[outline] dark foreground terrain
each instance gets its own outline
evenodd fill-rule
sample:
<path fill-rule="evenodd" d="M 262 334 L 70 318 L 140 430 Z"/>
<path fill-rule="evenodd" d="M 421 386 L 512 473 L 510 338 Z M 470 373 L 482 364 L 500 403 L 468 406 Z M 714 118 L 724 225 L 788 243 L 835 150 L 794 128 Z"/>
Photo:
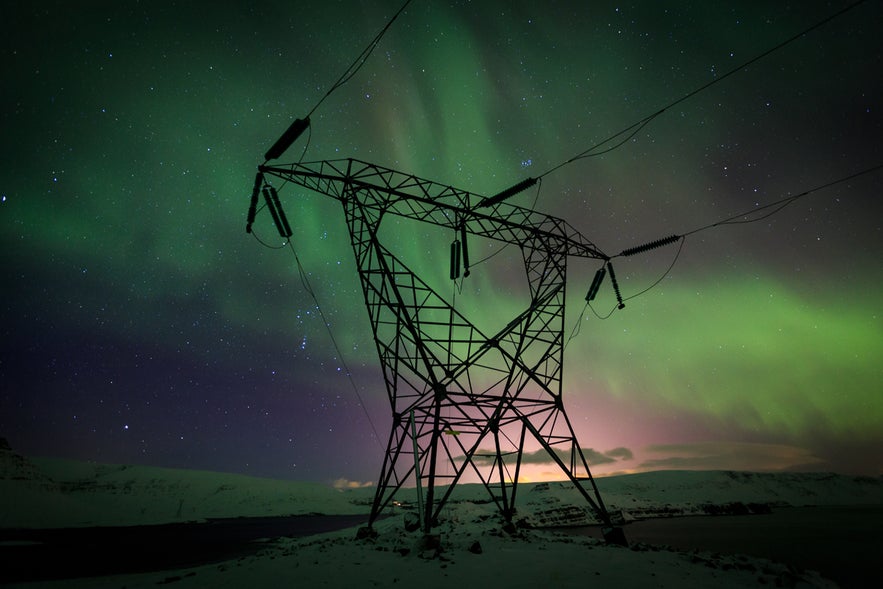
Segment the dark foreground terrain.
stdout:
<path fill-rule="evenodd" d="M 859 506 L 827 507 L 775 508 L 770 514 L 684 517 L 653 519 L 631 523 L 624 528 L 629 542 L 668 546 L 675 549 L 750 555 L 780 562 L 805 570 L 815 570 L 844 589 L 861 588 L 879 585 L 880 562 L 883 557 L 883 506 Z M 601 537 L 597 527 L 571 528 L 569 532 Z"/>
<path fill-rule="evenodd" d="M 0 530 L 0 585 L 13 582 L 47 580 L 178 569 L 247 556 L 258 551 L 269 538 L 305 536 L 360 525 L 368 519 L 363 515 L 310 515 L 304 516 L 215 519 L 207 522 L 125 527 L 72 528 L 39 530 Z"/>
<path fill-rule="evenodd" d="M 41 530 L 0 530 L 0 585 L 7 583 L 180 569 L 243 557 L 256 553 L 272 538 L 304 536 L 362 525 L 367 516 L 313 516 L 216 519 L 198 523 L 127 527 L 77 528 Z M 629 542 L 666 546 L 677 550 L 744 554 L 770 559 L 802 569 L 815 570 L 845 589 L 876 586 L 880 559 L 883 555 L 883 506 L 776 508 L 771 514 L 661 518 L 630 523 L 624 529 Z M 568 532 L 601 538 L 600 527 L 591 526 L 582 528 L 567 528 Z"/>

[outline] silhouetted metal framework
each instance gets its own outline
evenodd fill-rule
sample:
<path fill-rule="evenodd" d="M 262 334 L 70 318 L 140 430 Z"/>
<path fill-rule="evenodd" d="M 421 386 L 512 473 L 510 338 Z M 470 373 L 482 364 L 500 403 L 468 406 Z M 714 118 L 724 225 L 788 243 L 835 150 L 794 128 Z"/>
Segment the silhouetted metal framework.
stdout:
<path fill-rule="evenodd" d="M 607 259 L 592 243 L 563 220 L 503 202 L 479 207 L 485 199 L 472 193 L 365 162 L 349 159 L 277 166 L 261 165 L 260 172 L 335 198 L 343 205 L 392 411 L 392 424 L 368 525 L 390 504 L 404 483 L 416 480 L 426 490 L 422 526 L 429 534 L 456 485 L 468 471 L 476 474 L 506 519 L 512 521 L 526 439 L 535 439 L 570 480 L 601 521 L 610 527 L 610 519 L 563 406 L 562 387 L 566 269 L 568 256 Z M 379 224 L 391 214 L 450 228 L 459 239 L 474 235 L 520 246 L 530 290 L 531 303 L 497 333 L 484 333 L 416 275 L 378 240 Z"/>

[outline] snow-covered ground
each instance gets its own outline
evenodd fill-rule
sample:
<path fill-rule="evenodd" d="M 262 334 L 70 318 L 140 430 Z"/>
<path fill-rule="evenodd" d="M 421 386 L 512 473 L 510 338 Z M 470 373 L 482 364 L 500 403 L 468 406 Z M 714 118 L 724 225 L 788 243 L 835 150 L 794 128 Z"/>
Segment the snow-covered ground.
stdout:
<path fill-rule="evenodd" d="M 438 529 L 440 550 L 428 545 L 420 532 L 405 533 L 400 516 L 376 522 L 377 537 L 355 541 L 355 529 L 269 543 L 256 555 L 180 571 L 24 584 L 28 587 L 151 587 L 164 582 L 178 587 L 363 586 L 479 587 L 487 583 L 507 587 L 583 587 L 596 582 L 611 587 L 723 587 L 790 586 L 829 587 L 834 585 L 814 573 L 797 571 L 784 565 L 746 556 L 683 552 L 651 546 L 614 547 L 595 540 L 546 530 L 522 529 L 506 533 L 482 486 L 468 485 L 457 489 Z M 373 489 L 337 489 L 319 484 L 262 479 L 238 475 L 137 466 L 101 465 L 53 459 L 28 459 L 8 450 L 0 450 L 0 528 L 41 528 L 152 524 L 203 520 L 207 518 L 301 514 L 366 514 Z M 597 481 L 610 512 L 622 513 L 624 520 L 694 514 L 759 510 L 764 505 L 883 505 L 883 481 L 879 478 L 818 474 L 670 471 L 602 478 Z M 533 525 L 576 524 L 592 521 L 574 491 L 562 482 L 524 484 L 519 489 L 518 519 Z M 400 499 L 407 504 L 410 490 L 404 489 Z"/>

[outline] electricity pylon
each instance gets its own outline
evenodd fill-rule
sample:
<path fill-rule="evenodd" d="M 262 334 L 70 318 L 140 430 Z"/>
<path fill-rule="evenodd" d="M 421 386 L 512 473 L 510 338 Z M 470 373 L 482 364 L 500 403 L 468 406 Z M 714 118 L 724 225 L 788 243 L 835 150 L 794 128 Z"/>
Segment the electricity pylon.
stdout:
<path fill-rule="evenodd" d="M 507 522 L 513 517 L 526 440 L 542 448 L 572 483 L 604 526 L 607 541 L 625 543 L 621 529 L 613 526 L 562 402 L 566 270 L 568 256 L 609 260 L 592 243 L 563 220 L 502 201 L 536 182 L 533 178 L 490 198 L 354 159 L 317 162 L 259 166 L 246 230 L 250 230 L 261 191 L 280 233 L 287 238 L 292 234 L 276 191 L 266 179 L 270 175 L 332 197 L 342 203 L 392 411 L 392 423 L 369 519 L 369 528 L 406 482 L 415 481 L 421 501 L 421 526 L 428 535 L 457 484 L 467 473 L 476 475 Z M 469 274 L 468 236 L 479 236 L 520 247 L 530 291 L 530 304 L 498 331 L 485 334 L 382 244 L 377 235 L 382 221 L 391 214 L 452 229 L 451 278 Z"/>

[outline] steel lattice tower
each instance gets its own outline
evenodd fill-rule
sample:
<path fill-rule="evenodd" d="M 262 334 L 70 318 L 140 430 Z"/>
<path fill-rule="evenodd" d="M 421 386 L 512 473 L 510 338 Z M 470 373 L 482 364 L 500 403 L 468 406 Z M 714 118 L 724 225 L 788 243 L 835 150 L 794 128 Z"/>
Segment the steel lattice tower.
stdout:
<path fill-rule="evenodd" d="M 427 180 L 365 162 L 347 159 L 259 167 L 249 217 L 250 230 L 259 193 L 263 192 L 281 234 L 292 236 L 277 194 L 265 177 L 270 175 L 332 197 L 342 203 L 390 403 L 392 423 L 369 519 L 370 527 L 406 482 L 416 480 L 422 501 L 425 484 L 425 509 L 421 509 L 423 530 L 429 534 L 456 485 L 466 473 L 475 473 L 508 522 L 513 517 L 526 439 L 538 443 L 565 474 L 603 524 L 608 541 L 625 542 L 620 529 L 614 528 L 562 403 L 566 269 L 568 256 L 609 259 L 564 220 Z M 461 247 L 468 274 L 466 242 L 470 234 L 520 247 L 530 291 L 530 304 L 497 333 L 483 333 L 382 244 L 378 238 L 379 225 L 389 214 L 450 228 L 456 237 L 451 262 L 459 273 Z M 442 473 L 441 460 L 453 466 Z"/>

